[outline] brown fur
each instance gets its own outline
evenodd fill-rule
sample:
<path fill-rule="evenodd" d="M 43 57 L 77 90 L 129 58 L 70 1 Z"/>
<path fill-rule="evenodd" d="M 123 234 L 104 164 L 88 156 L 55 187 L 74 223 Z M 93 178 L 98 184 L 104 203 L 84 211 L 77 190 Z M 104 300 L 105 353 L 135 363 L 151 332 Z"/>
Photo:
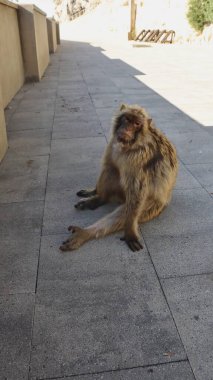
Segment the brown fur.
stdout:
<path fill-rule="evenodd" d="M 176 180 L 178 165 L 176 151 L 171 142 L 164 136 L 162 132 L 155 127 L 152 120 L 144 109 L 138 106 L 132 106 L 122 105 L 114 120 L 112 131 L 112 135 L 103 157 L 102 169 L 95 189 L 90 191 L 82 190 L 76 194 L 82 197 L 88 197 L 89 199 L 81 201 L 74 206 L 78 209 L 94 209 L 112 200 L 116 200 L 122 204 L 113 212 L 86 228 L 81 228 L 70 225 L 69 229 L 72 233 L 71 237 L 59 248 L 64 251 L 77 249 L 88 240 L 101 237 L 119 230 L 124 229 L 124 239 L 129 247 L 134 251 L 141 249 L 142 245 L 139 241 L 139 224 L 150 220 L 159 215 L 169 202 L 171 197 L 171 193 Z"/>

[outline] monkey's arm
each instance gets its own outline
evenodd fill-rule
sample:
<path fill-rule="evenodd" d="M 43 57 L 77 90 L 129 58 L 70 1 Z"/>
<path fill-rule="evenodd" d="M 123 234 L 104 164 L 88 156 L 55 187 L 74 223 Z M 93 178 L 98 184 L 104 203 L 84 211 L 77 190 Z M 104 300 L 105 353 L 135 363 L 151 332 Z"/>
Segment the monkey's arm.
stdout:
<path fill-rule="evenodd" d="M 139 228 L 138 223 L 140 216 L 142 210 L 147 196 L 147 187 L 146 180 L 147 179 L 131 175 L 131 173 L 127 173 L 125 177 L 125 192 L 126 196 L 125 211 L 124 234 L 124 238 L 121 239 L 127 242 L 128 247 L 129 246 L 131 250 L 135 251 L 139 250 L 143 248 L 139 240 Z"/>

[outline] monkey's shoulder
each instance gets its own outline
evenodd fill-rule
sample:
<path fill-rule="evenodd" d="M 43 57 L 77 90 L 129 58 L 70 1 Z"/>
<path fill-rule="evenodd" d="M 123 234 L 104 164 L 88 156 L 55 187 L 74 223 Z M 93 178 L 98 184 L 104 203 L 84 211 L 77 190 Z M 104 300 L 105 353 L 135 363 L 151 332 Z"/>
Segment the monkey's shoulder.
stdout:
<path fill-rule="evenodd" d="M 156 128 L 152 128 L 148 141 L 145 148 L 146 153 L 145 156 L 145 162 L 143 166 L 145 171 L 156 172 L 156 170 L 165 166 L 168 168 L 175 169 L 176 171 L 177 163 L 177 156 L 175 146 L 170 141 L 160 130 Z"/>

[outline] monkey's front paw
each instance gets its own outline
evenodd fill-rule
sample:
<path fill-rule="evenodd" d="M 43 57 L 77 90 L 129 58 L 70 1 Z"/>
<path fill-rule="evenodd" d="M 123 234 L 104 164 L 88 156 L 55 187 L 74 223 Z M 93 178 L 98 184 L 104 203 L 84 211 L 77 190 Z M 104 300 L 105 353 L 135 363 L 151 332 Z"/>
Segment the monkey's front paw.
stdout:
<path fill-rule="evenodd" d="M 125 237 L 125 236 L 120 239 L 120 240 L 125 241 L 129 248 L 134 252 L 139 251 L 141 249 L 143 249 L 143 246 L 139 241 L 137 237 Z"/>
<path fill-rule="evenodd" d="M 75 208 L 79 210 L 83 210 L 87 208 L 87 206 L 86 201 L 81 201 L 74 205 Z"/>
<path fill-rule="evenodd" d="M 81 201 L 76 204 L 75 205 L 74 207 L 79 210 L 86 210 L 84 209 L 94 210 L 101 204 L 98 200 L 94 199 L 88 199 L 90 200 Z"/>
<path fill-rule="evenodd" d="M 78 196 L 84 198 L 88 198 L 96 194 L 96 189 L 90 190 L 89 190 L 84 189 L 79 191 L 75 194 Z"/>
<path fill-rule="evenodd" d="M 80 197 L 87 197 L 91 195 L 88 195 L 88 190 L 81 190 L 77 192 L 76 195 Z"/>
<path fill-rule="evenodd" d="M 70 226 L 69 225 L 68 230 L 72 232 L 72 235 L 65 241 L 64 241 L 60 247 L 60 250 L 63 251 L 72 251 L 77 249 L 86 241 L 84 229 L 81 228 L 76 226 Z"/>

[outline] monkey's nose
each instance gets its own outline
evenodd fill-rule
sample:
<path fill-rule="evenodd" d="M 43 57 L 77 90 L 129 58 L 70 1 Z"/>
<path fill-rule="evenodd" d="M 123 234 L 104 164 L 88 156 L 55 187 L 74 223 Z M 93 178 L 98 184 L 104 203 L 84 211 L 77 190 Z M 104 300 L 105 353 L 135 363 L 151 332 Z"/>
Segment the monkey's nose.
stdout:
<path fill-rule="evenodd" d="M 117 137 L 117 141 L 123 143 L 127 142 L 126 141 L 126 140 L 124 136 L 121 135 Z"/>

